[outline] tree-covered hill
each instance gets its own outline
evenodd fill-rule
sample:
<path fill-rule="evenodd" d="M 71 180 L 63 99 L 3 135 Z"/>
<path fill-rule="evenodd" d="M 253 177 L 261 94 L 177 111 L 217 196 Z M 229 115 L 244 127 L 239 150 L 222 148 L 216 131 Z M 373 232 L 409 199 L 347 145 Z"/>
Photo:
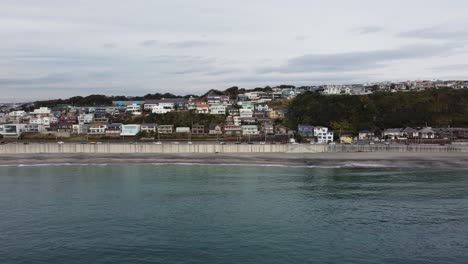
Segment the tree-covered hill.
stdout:
<path fill-rule="evenodd" d="M 288 116 L 290 126 L 294 128 L 299 124 L 321 125 L 345 132 L 356 132 L 360 130 L 369 129 L 377 131 L 387 128 L 408 126 L 415 127 L 427 126 L 438 127 L 468 127 L 468 90 L 442 89 L 438 90 L 429 90 L 417 92 L 399 92 L 395 93 L 385 92 L 377 92 L 372 94 L 356 96 L 346 95 L 322 95 L 312 92 L 308 92 L 295 98 L 290 104 Z"/>

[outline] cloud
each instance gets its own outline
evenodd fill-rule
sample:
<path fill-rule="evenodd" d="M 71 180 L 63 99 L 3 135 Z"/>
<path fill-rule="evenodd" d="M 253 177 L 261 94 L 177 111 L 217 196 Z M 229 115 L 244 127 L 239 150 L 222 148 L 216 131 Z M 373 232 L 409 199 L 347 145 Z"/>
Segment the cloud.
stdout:
<path fill-rule="evenodd" d="M 308 39 L 310 37 L 308 36 L 303 35 L 299 35 L 294 38 L 298 41 L 303 41 Z"/>
<path fill-rule="evenodd" d="M 402 38 L 425 39 L 432 39 L 451 40 L 455 40 L 468 39 L 468 29 L 461 29 L 449 28 L 442 26 L 436 26 L 432 27 L 429 27 L 416 29 L 408 31 L 401 32 L 397 35 Z"/>
<path fill-rule="evenodd" d="M 59 84 L 70 80 L 71 79 L 69 75 L 63 74 L 52 74 L 48 75 L 39 77 L 14 78 L 0 78 L 0 85 L 4 86 L 15 85 L 34 85 L 43 84 L 41 85 L 50 84 Z"/>
<path fill-rule="evenodd" d="M 417 59 L 438 56 L 448 54 L 456 47 L 450 44 L 444 45 L 414 45 L 401 47 L 397 49 L 392 49 L 369 51 L 365 51 L 325 54 L 310 54 L 290 59 L 285 66 L 261 68 L 257 72 L 262 73 L 280 72 L 283 73 L 318 72 L 332 72 L 369 70 L 381 67 L 385 67 L 388 62 L 400 60 Z"/>
<path fill-rule="evenodd" d="M 113 49 L 117 47 L 118 46 L 114 43 L 106 43 L 101 46 L 105 49 Z"/>
<path fill-rule="evenodd" d="M 168 46 L 175 48 L 181 49 L 194 48 L 210 46 L 217 44 L 213 42 L 204 41 L 192 40 L 187 40 L 189 41 L 185 41 L 168 43 Z"/>
<path fill-rule="evenodd" d="M 156 40 L 147 40 L 143 42 L 142 41 L 141 45 L 146 47 L 155 46 L 159 44 L 161 44 Z"/>
<path fill-rule="evenodd" d="M 453 64 L 449 65 L 442 65 L 434 67 L 429 68 L 430 70 L 437 71 L 451 71 L 464 70 L 468 70 L 468 64 Z"/>
<path fill-rule="evenodd" d="M 355 28 L 351 31 L 354 33 L 360 35 L 371 34 L 380 32 L 384 30 L 383 28 L 374 26 L 367 26 L 365 27 L 361 27 Z"/>

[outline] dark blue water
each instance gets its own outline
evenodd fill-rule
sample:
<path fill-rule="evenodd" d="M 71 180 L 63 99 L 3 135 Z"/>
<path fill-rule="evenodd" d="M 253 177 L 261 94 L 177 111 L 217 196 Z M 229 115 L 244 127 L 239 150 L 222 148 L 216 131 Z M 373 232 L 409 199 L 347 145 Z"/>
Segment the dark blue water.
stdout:
<path fill-rule="evenodd" d="M 131 166 L 0 167 L 0 263 L 261 263 L 468 263 L 468 171 L 462 170 L 338 169 L 327 169 L 221 166 L 132 165 Z"/>

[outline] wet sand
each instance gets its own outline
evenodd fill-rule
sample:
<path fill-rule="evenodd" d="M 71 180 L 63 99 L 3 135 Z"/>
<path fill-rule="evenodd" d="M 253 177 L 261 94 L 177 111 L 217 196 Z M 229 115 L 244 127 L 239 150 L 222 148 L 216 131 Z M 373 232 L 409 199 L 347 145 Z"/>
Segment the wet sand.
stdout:
<path fill-rule="evenodd" d="M 37 165 L 76 165 L 99 164 L 119 165 L 132 164 L 212 164 L 240 165 L 295 166 L 352 167 L 406 167 L 429 168 L 468 168 L 468 153 L 402 153 L 380 152 L 371 152 L 367 153 L 327 153 L 305 154 L 265 153 L 246 153 L 230 154 L 224 153 L 196 154 L 194 153 L 188 154 L 85 154 L 81 153 L 71 154 L 0 154 L 0 166 Z"/>

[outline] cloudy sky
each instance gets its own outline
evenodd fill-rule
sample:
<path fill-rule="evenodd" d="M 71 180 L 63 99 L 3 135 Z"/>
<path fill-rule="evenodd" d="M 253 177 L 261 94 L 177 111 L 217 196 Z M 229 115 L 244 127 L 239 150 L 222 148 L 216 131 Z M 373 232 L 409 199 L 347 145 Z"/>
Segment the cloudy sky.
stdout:
<path fill-rule="evenodd" d="M 395 81 L 413 79 L 468 79 L 468 0 L 394 0 L 390 1 L 362 0 L 237 0 L 131 0 L 0 0 L 0 101 L 16 101 L 67 97 L 75 95 L 101 94 L 116 95 L 142 95 L 148 93 L 169 92 L 177 94 L 202 93 L 210 89 L 224 89 L 235 85 L 247 88 L 283 84 L 306 85 L 326 83 L 351 83 L 387 80 Z"/>

